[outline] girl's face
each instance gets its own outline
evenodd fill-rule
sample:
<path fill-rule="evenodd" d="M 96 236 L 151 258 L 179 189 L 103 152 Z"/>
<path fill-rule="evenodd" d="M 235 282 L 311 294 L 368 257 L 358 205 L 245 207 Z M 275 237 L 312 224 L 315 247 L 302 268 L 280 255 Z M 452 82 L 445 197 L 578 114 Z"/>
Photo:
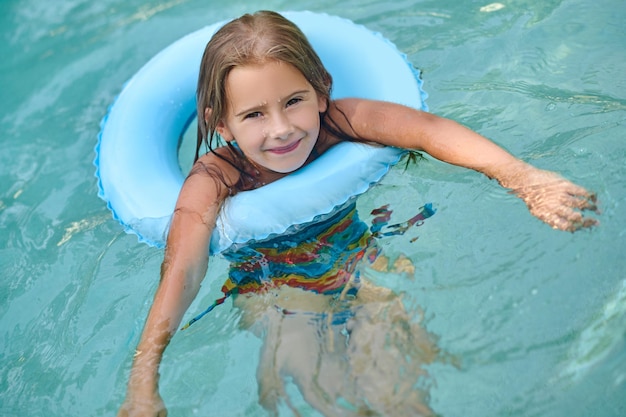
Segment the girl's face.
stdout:
<path fill-rule="evenodd" d="M 238 67 L 231 70 L 225 82 L 227 102 L 224 116 L 219 123 L 216 130 L 227 141 L 235 140 L 247 158 L 257 165 L 278 173 L 289 173 L 301 167 L 307 160 L 317 141 L 320 130 L 320 120 L 319 113 L 326 111 L 326 101 L 318 96 L 312 86 L 294 66 L 283 62 L 271 61 L 263 64 Z"/>

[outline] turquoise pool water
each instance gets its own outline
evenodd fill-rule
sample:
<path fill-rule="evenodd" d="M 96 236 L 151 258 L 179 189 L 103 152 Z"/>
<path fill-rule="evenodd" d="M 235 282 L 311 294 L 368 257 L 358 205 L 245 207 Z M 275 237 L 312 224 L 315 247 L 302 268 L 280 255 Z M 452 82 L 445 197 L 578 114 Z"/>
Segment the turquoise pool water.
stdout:
<path fill-rule="evenodd" d="M 123 398 L 130 360 L 157 283 L 162 252 L 138 243 L 135 237 L 123 233 L 97 195 L 92 160 L 100 120 L 125 81 L 158 51 L 191 30 L 256 9 L 311 10 L 344 16 L 386 35 L 423 71 L 431 111 L 462 122 L 539 167 L 555 170 L 598 193 L 603 211 L 599 229 L 572 234 L 554 231 L 530 216 L 521 202 L 480 175 L 430 160 L 407 170 L 397 169 L 359 202 L 363 210 L 394 201 L 399 218 L 431 200 L 439 211 L 411 236 L 386 241 L 389 256 L 407 255 L 416 266 L 415 279 L 380 273 L 376 282 L 404 295 L 406 304 L 424 310 L 424 326 L 456 361 L 430 364 L 430 407 L 443 416 L 622 416 L 626 414 L 626 151 L 624 140 L 626 112 L 626 7 L 623 1 L 430 1 L 242 1 L 173 0 L 167 1 L 3 0 L 0 4 L 0 110 L 0 337 L 0 416 L 113 416 Z M 228 303 L 188 331 L 175 337 L 163 361 L 161 389 L 171 415 L 260 416 L 255 375 L 261 341 L 237 327 L 237 314 Z M 224 262 L 212 263 L 210 274 L 189 315 L 201 309 L 217 296 L 223 279 Z M 302 415 L 317 415 L 292 388 L 289 393 Z"/>

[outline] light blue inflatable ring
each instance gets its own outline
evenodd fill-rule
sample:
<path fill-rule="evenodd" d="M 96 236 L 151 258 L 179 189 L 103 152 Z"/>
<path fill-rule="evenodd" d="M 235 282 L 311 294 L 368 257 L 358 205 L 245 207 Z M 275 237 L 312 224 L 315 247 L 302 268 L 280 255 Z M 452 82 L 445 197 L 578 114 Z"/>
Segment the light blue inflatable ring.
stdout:
<path fill-rule="evenodd" d="M 164 245 L 171 216 L 184 179 L 178 160 L 178 149 L 182 135 L 195 115 L 196 105 L 196 86 L 201 58 L 208 40 L 226 22 L 220 22 L 187 35 L 160 52 L 139 70 L 126 84 L 102 122 L 94 161 L 100 196 L 127 232 L 136 234 L 140 241 L 159 247 Z M 235 246 L 266 239 L 322 217 L 366 190 L 385 175 L 391 166 L 397 162 L 403 151 L 395 148 L 375 147 L 351 142 L 336 145 L 306 167 L 280 180 L 252 191 L 241 192 L 225 201 L 211 239 L 210 252 L 216 254 Z M 427 111 L 419 74 L 394 45 L 379 34 L 341 18 L 309 12 L 285 12 L 284 16 L 297 24 L 306 35 L 333 78 L 333 98 L 356 97 L 395 102 Z"/>

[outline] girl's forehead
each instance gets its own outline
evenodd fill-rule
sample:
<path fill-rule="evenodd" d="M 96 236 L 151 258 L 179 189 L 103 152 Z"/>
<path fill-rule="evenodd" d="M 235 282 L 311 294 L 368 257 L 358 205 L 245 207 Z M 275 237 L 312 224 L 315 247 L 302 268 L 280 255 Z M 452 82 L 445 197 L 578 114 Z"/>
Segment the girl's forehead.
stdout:
<path fill-rule="evenodd" d="M 295 89 L 310 89 L 312 86 L 301 72 L 294 66 L 288 63 L 277 61 L 269 61 L 265 63 L 240 66 L 233 68 L 229 73 L 225 81 L 226 93 L 228 98 L 234 98 L 239 95 L 244 96 L 255 95 L 263 93 L 270 95 L 274 93 L 279 95 L 287 93 Z"/>
<path fill-rule="evenodd" d="M 300 74 L 300 71 L 293 65 L 287 62 L 273 59 L 269 59 L 235 66 L 228 72 L 227 79 L 234 72 L 245 72 L 263 74 L 274 72 L 296 72 Z"/>

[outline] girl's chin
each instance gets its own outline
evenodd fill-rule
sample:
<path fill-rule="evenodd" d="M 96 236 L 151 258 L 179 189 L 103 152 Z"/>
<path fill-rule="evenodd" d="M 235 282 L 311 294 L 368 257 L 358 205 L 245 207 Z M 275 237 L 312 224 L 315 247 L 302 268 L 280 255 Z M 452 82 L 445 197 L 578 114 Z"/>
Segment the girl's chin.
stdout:
<path fill-rule="evenodd" d="M 287 166 L 276 166 L 273 168 L 267 168 L 270 170 L 277 173 L 282 174 L 289 174 L 294 172 L 301 168 L 304 164 L 305 161 L 300 162 L 300 163 Z"/>
<path fill-rule="evenodd" d="M 308 158 L 308 154 L 307 157 L 297 158 L 289 158 L 289 161 L 285 160 L 281 161 L 272 161 L 268 163 L 262 165 L 268 170 L 277 173 L 284 174 L 288 174 L 298 170 L 299 169 L 304 166 Z"/>

